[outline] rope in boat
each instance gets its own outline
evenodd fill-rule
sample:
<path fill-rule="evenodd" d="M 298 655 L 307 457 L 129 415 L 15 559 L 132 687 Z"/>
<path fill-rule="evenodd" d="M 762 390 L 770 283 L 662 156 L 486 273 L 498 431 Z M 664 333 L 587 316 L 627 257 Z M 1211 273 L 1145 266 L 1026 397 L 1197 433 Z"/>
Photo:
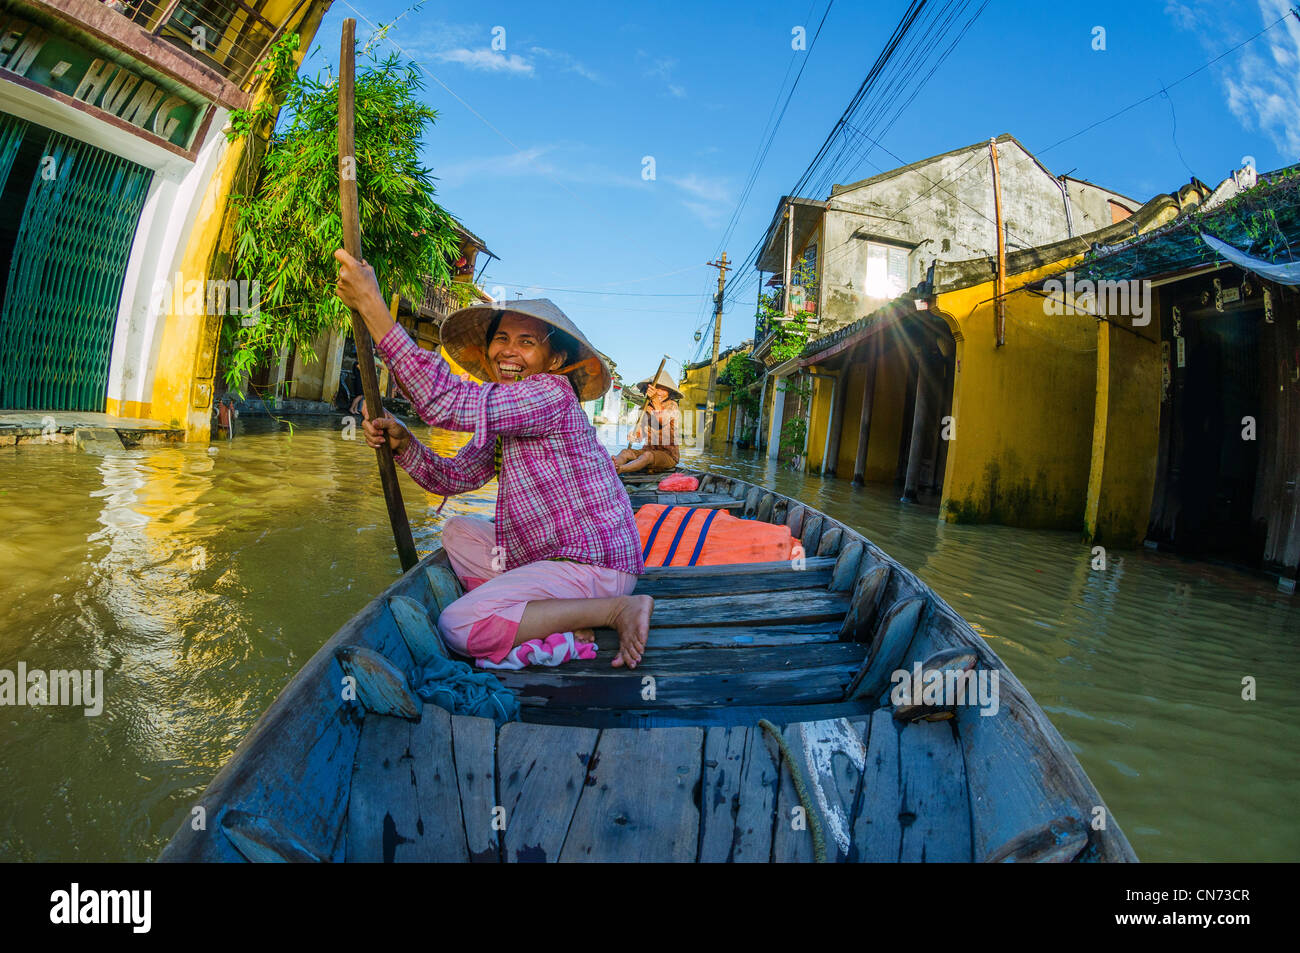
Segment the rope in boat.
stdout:
<path fill-rule="evenodd" d="M 806 783 L 802 770 L 790 752 L 780 731 L 768 719 L 760 719 L 757 724 L 776 740 L 782 756 L 789 766 L 797 794 L 809 820 L 814 848 L 814 858 L 816 863 L 827 863 L 827 853 L 820 818 L 808 794 Z"/>

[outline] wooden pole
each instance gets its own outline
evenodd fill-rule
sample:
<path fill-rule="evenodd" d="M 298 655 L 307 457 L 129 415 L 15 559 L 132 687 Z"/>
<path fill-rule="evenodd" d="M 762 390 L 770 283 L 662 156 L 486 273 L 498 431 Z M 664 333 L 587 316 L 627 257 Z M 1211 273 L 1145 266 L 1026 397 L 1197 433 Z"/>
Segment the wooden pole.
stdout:
<path fill-rule="evenodd" d="M 714 423 L 716 391 L 717 386 L 721 323 L 725 285 L 725 276 L 729 266 L 726 253 L 722 252 L 720 261 L 707 263 L 719 269 L 718 288 L 715 306 L 711 364 L 706 395 L 706 409 L 704 429 L 704 441 L 710 441 Z"/>
<path fill-rule="evenodd" d="M 634 430 L 639 429 L 644 422 L 647 426 L 646 437 L 646 442 L 649 443 L 649 412 L 648 408 L 649 402 L 648 389 L 649 383 L 647 387 L 646 399 Z M 665 354 L 658 368 L 654 375 L 650 380 L 651 385 L 655 383 L 665 367 L 668 356 Z M 630 450 L 632 442 L 631 437 L 632 431 L 629 431 L 627 445 Z"/>
<path fill-rule="evenodd" d="M 995 339 L 997 348 L 1005 344 L 1005 277 L 1006 269 L 1005 238 L 1002 217 L 999 165 L 996 138 L 990 138 L 990 150 L 992 165 L 992 176 L 995 210 L 995 224 L 997 232 L 996 246 L 997 250 L 997 271 L 995 287 Z"/>
<path fill-rule="evenodd" d="M 880 334 L 868 342 L 866 349 L 866 363 L 864 369 L 864 388 L 861 403 L 858 442 L 856 452 L 852 486 L 862 486 L 865 482 L 865 473 L 877 367 L 882 346 L 880 342 Z"/>
<path fill-rule="evenodd" d="M 349 18 L 343 21 L 339 81 L 339 122 L 338 139 L 340 174 L 340 200 L 345 250 L 357 260 L 362 258 L 358 195 L 356 181 L 354 93 L 355 19 Z M 386 440 L 377 451 L 380 476 L 391 524 L 403 572 L 419 563 L 402 497 L 392 452 Z M 361 315 L 352 308 L 351 322 L 367 411 L 374 417 L 383 415 L 383 407 L 373 353 L 372 339 Z"/>

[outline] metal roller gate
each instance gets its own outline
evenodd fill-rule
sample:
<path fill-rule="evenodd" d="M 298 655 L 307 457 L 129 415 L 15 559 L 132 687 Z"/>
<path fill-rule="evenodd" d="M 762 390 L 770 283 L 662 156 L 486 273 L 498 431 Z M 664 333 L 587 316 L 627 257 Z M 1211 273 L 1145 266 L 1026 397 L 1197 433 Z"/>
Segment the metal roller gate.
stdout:
<path fill-rule="evenodd" d="M 0 191 L 26 141 L 30 150 L 39 136 L 43 144 L 27 195 L 7 275 L 0 321 L 0 408 L 102 411 L 105 405 L 110 357 L 127 261 L 152 176 L 151 170 L 64 135 L 0 114 Z M 17 208 L 5 208 L 4 215 L 16 213 Z"/>

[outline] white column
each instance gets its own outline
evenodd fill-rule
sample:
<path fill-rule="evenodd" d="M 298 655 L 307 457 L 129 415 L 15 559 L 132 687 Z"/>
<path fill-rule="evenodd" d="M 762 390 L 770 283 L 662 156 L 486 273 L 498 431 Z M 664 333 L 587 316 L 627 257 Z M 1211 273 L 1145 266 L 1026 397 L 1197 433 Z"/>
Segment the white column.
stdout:
<path fill-rule="evenodd" d="M 768 458 L 775 459 L 779 456 L 781 426 L 784 410 L 785 392 L 780 385 L 781 379 L 773 377 L 774 399 L 772 417 L 769 425 L 768 440 Z"/>

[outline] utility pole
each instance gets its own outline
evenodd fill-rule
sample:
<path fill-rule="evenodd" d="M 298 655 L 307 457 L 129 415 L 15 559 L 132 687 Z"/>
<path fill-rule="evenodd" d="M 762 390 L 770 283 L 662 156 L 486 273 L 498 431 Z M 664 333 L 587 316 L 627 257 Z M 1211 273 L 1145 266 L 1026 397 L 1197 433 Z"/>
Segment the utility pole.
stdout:
<path fill-rule="evenodd" d="M 729 267 L 726 253 L 722 252 L 720 261 L 708 262 L 709 266 L 719 268 L 718 289 L 715 302 L 712 355 L 706 401 L 706 410 L 703 434 L 704 440 L 710 440 L 712 431 L 715 411 L 721 324 L 726 273 Z"/>

